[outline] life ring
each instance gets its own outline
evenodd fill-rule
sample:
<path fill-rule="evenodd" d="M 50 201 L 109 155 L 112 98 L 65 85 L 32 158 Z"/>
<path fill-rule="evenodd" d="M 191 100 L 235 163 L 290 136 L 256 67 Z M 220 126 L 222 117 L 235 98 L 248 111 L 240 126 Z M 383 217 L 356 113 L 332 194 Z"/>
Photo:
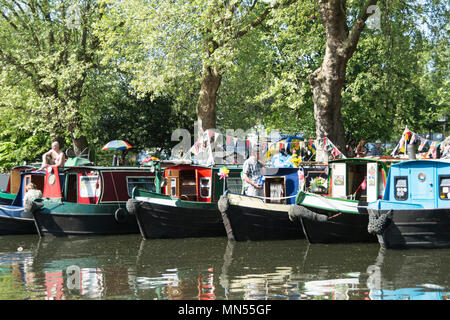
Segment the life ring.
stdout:
<path fill-rule="evenodd" d="M 123 223 L 127 221 L 128 217 L 128 212 L 122 208 L 119 208 L 115 211 L 114 216 L 115 220 L 119 223 Z"/>

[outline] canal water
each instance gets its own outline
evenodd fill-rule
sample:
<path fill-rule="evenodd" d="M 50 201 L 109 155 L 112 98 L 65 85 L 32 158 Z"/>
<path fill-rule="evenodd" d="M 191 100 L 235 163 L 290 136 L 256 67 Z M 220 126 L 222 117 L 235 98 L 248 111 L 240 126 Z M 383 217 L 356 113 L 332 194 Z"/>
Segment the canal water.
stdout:
<path fill-rule="evenodd" d="M 123 299 L 132 300 L 305 300 L 424 300 L 442 300 L 450 297 L 450 249 L 420 250 L 383 250 L 376 244 L 309 245 L 307 240 L 246 242 L 230 242 L 225 238 L 206 238 L 154 240 L 143 240 L 140 235 L 59 238 L 52 237 L 40 238 L 34 235 L 0 237 L 0 300 L 59 300 Z"/>

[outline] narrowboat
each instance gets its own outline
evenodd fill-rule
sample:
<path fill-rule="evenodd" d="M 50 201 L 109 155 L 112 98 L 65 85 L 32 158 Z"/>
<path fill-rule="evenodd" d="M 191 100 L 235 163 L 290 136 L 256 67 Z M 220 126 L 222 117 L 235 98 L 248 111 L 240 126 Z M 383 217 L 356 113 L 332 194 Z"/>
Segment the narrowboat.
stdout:
<path fill-rule="evenodd" d="M 19 188 L 21 181 L 21 171 L 30 171 L 37 168 L 33 166 L 23 165 L 21 166 L 17 166 L 11 169 L 11 173 L 9 175 L 8 182 L 5 190 L 0 190 L 0 205 L 11 205 L 15 198 Z"/>
<path fill-rule="evenodd" d="M 303 231 L 309 243 L 336 243 L 359 242 L 377 242 L 376 236 L 367 232 L 368 218 L 367 203 L 380 199 L 383 194 L 390 165 L 400 160 L 379 158 L 351 158 L 330 161 L 328 165 L 329 173 L 327 186 L 328 194 L 316 194 L 306 191 L 300 191 L 297 196 L 296 204 L 289 208 L 289 216 L 292 221 L 300 219 Z"/>
<path fill-rule="evenodd" d="M 126 210 L 126 201 L 131 197 L 131 193 L 134 187 L 140 187 L 145 189 L 154 190 L 155 175 L 153 171 L 148 168 L 136 167 L 113 167 L 79 166 L 60 168 L 52 166 L 47 168 L 43 181 L 43 190 L 42 207 L 32 211 L 39 236 L 51 235 L 58 236 L 81 235 L 104 235 L 127 234 L 138 234 L 139 230 L 135 215 Z"/>
<path fill-rule="evenodd" d="M 9 205 L 0 205 L 0 235 L 36 234 L 37 232 L 31 211 L 42 205 L 38 202 L 25 203 L 26 186 L 31 182 L 35 184 L 37 189 L 42 192 L 44 185 L 44 180 L 45 174 L 41 171 L 30 171 L 28 167 L 21 171 L 16 169 L 12 171 L 9 184 L 8 189 L 16 192 L 13 202 Z"/>
<path fill-rule="evenodd" d="M 387 248 L 433 248 L 450 247 L 450 160 L 412 160 L 396 164 L 391 166 L 383 199 L 369 203 L 369 219 L 368 231 L 376 235 L 381 246 Z"/>
<path fill-rule="evenodd" d="M 213 165 L 209 166 L 189 164 L 184 164 L 167 167 L 164 171 L 164 182 L 163 192 L 151 192 L 137 188 L 133 191 L 132 198 L 128 200 L 127 208 L 136 215 L 140 231 L 144 239 L 169 238 L 206 237 L 226 236 L 225 229 L 216 203 L 227 188 L 239 192 L 242 188 L 242 181 L 241 177 L 242 165 Z M 228 170 L 228 177 L 219 176 L 222 170 Z"/>
<path fill-rule="evenodd" d="M 295 203 L 295 199 L 298 192 L 305 185 L 309 188 L 309 183 L 314 177 L 319 177 L 327 178 L 327 164 L 303 163 L 300 168 L 289 167 L 277 168 L 271 167 L 263 168 L 263 192 L 264 196 L 261 198 L 228 192 L 219 199 L 219 209 L 221 212 L 228 239 L 238 241 L 279 240 L 298 239 L 305 238 L 299 219 L 294 222 L 290 221 L 288 213 L 289 207 Z"/>

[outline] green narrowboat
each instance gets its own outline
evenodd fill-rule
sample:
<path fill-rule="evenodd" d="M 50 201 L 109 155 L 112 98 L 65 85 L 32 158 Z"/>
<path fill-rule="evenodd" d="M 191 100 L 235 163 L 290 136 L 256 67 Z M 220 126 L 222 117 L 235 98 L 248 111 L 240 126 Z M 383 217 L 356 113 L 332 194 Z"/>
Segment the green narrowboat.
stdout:
<path fill-rule="evenodd" d="M 85 166 L 62 168 L 51 166 L 46 170 L 43 182 L 43 198 L 40 200 L 43 206 L 32 212 L 39 235 L 43 236 L 49 234 L 57 236 L 78 235 L 106 235 L 139 233 L 135 215 L 126 210 L 126 201 L 131 197 L 131 193 L 134 187 L 139 187 L 155 191 L 155 174 L 151 168 L 137 167 L 107 167 Z"/>

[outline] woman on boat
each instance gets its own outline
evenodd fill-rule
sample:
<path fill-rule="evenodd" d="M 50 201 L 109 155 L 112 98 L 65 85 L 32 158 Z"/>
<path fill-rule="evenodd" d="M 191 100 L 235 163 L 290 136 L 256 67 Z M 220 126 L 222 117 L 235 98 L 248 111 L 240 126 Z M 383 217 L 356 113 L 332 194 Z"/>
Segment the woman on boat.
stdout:
<path fill-rule="evenodd" d="M 367 141 L 364 139 L 362 139 L 359 143 L 355 150 L 356 157 L 365 157 L 367 153 L 367 151 L 365 147 L 365 145 Z"/>
<path fill-rule="evenodd" d="M 42 198 L 42 194 L 41 190 L 37 189 L 36 185 L 34 183 L 30 182 L 26 187 L 25 191 L 26 191 L 23 201 L 24 207 L 26 208 L 30 208 L 32 207 L 32 203 L 34 200 Z M 31 213 L 26 210 L 24 213 L 24 217 L 32 217 Z"/>

